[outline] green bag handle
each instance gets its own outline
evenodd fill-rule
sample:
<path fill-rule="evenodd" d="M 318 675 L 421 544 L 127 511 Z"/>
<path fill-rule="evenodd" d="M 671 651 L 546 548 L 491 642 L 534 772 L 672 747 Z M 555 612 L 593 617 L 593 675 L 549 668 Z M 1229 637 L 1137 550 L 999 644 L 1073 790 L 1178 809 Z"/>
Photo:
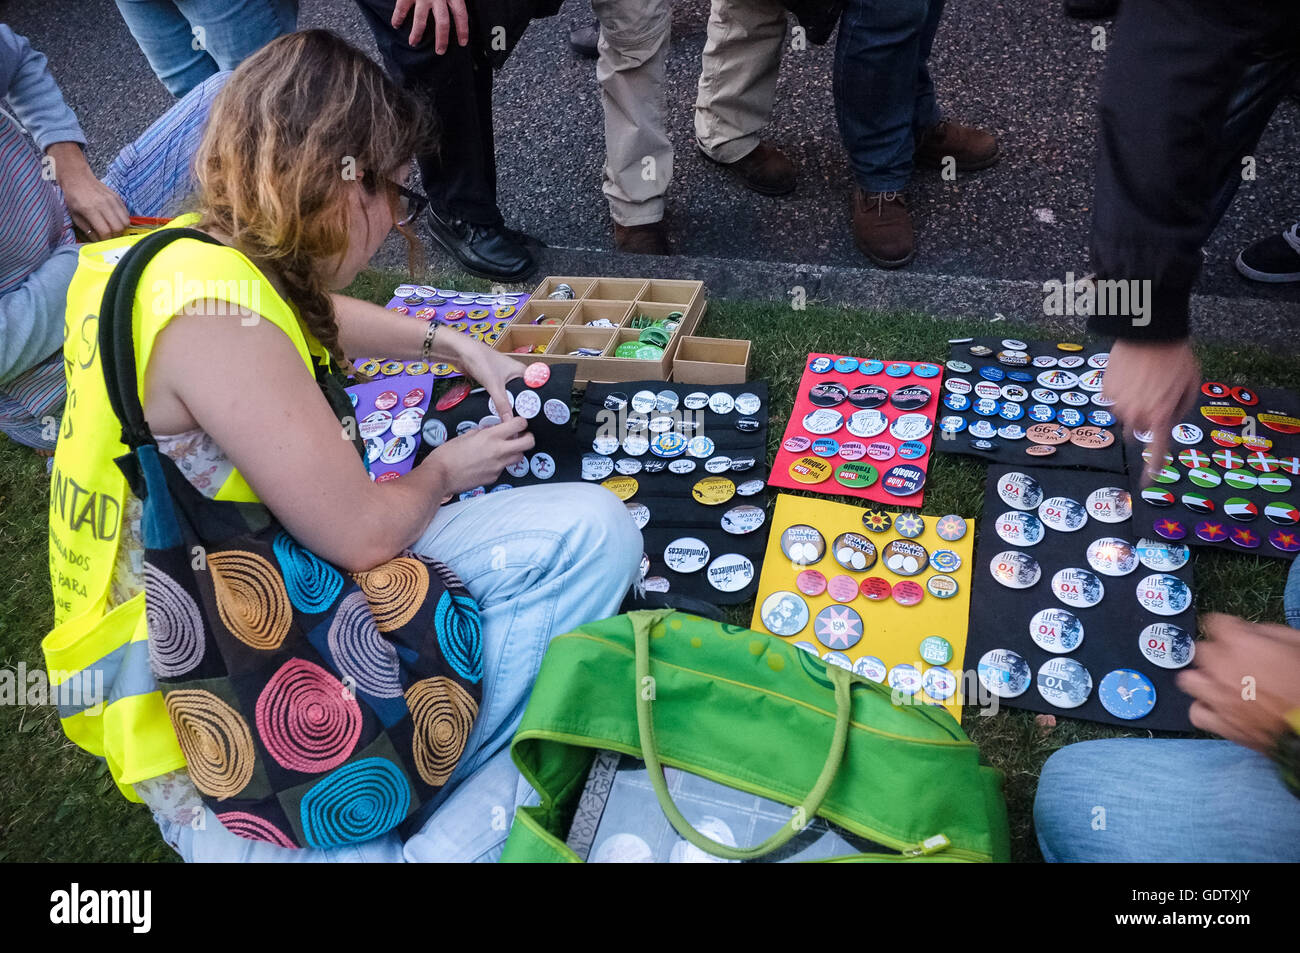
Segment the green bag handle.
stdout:
<path fill-rule="evenodd" d="M 643 689 L 650 677 L 650 627 L 666 614 L 660 613 L 630 613 L 635 633 L 637 717 L 641 750 L 651 783 L 663 812 L 673 827 L 685 840 L 709 854 L 728 860 L 753 860 L 776 850 L 796 836 L 803 828 L 789 822 L 761 844 L 746 848 L 734 848 L 721 844 L 697 831 L 677 808 L 667 787 L 655 742 L 651 699 Z M 834 686 L 837 710 L 835 729 L 829 753 L 820 775 L 795 816 L 810 819 L 816 815 L 840 768 L 846 746 L 851 717 L 850 673 L 837 666 L 828 664 L 828 674 Z"/>

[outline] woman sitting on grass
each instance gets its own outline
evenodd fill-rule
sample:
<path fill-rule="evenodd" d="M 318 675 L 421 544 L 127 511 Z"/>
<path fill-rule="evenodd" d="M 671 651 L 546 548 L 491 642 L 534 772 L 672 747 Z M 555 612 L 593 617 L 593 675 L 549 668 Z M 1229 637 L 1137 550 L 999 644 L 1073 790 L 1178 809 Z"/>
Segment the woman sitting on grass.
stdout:
<path fill-rule="evenodd" d="M 642 549 L 639 533 L 616 496 L 599 487 L 569 483 L 518 489 L 440 505 L 463 491 L 492 483 L 533 446 L 524 419 L 511 415 L 505 383 L 523 373 L 520 362 L 446 329 L 434 335 L 432 359 L 452 363 L 486 386 L 503 421 L 444 442 L 400 481 L 373 483 L 289 334 L 274 319 L 234 315 L 228 301 L 173 298 L 157 334 L 137 332 L 135 343 L 144 413 L 162 451 L 210 498 L 235 499 L 242 480 L 300 544 L 347 571 L 366 571 L 407 549 L 445 563 L 462 579 L 481 609 L 484 697 L 456 770 L 405 844 L 396 832 L 350 847 L 296 850 L 235 836 L 203 804 L 183 769 L 131 785 L 152 809 L 165 837 L 186 860 L 494 860 L 507 833 L 497 820 L 531 792 L 509 760 L 508 747 L 551 636 L 615 613 L 638 570 Z M 253 263 L 265 315 L 278 314 L 287 302 L 310 350 L 325 350 L 343 367 L 349 354 L 420 359 L 429 325 L 335 293 L 359 274 L 396 223 L 400 229 L 416 212 L 417 197 L 402 185 L 423 139 L 420 110 L 368 57 L 327 31 L 308 31 L 278 38 L 242 64 L 219 94 L 196 162 L 198 219 L 188 223 L 223 243 L 221 247 L 183 238 L 160 251 L 140 278 L 136 315 L 157 301 L 160 286 L 234 287 Z M 108 607 L 139 597 L 142 588 L 139 502 L 128 501 Z M 203 273 L 179 273 L 197 261 L 205 262 Z"/>

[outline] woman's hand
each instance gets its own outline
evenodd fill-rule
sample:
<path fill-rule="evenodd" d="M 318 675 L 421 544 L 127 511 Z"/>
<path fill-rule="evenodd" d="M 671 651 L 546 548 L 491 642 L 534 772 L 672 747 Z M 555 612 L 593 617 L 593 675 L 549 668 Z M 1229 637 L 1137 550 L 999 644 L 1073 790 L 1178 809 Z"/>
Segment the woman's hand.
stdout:
<path fill-rule="evenodd" d="M 440 331 L 435 340 L 436 348 L 445 352 L 445 359 L 484 387 L 492 399 L 497 415 L 504 421 L 512 419 L 511 403 L 506 386 L 508 381 L 522 377 L 525 365 L 511 356 L 494 350 L 485 344 L 470 337 L 448 331 Z"/>
<path fill-rule="evenodd" d="M 392 28 L 397 29 L 406 19 L 408 14 L 412 14 L 412 27 L 408 42 L 410 46 L 417 47 L 423 38 L 431 12 L 435 30 L 435 52 L 440 55 L 447 52 L 451 23 L 455 22 L 458 44 L 463 47 L 469 43 L 469 16 L 464 0 L 397 0 L 391 22 Z"/>
<path fill-rule="evenodd" d="M 1131 341 L 1119 339 L 1112 345 L 1104 378 L 1104 395 L 1116 402 L 1111 409 L 1130 432 L 1148 431 L 1152 434 L 1146 472 L 1149 476 L 1163 468 L 1172 428 L 1195 400 L 1201 384 L 1201 370 L 1188 340 L 1160 341 Z"/>
<path fill-rule="evenodd" d="M 1178 685 L 1195 699 L 1190 711 L 1191 722 L 1198 728 L 1267 754 L 1278 737 L 1287 729 L 1286 714 L 1300 706 L 1300 631 L 1283 625 L 1252 623 L 1240 618 L 1212 612 L 1201 617 L 1201 624 L 1210 638 L 1197 644 L 1196 667 L 1178 675 Z"/>
<path fill-rule="evenodd" d="M 534 436 L 526 430 L 527 420 L 520 417 L 512 417 L 499 424 L 474 430 L 450 440 L 434 449 L 420 466 L 434 466 L 440 473 L 439 484 L 452 495 L 494 483 L 505 467 L 519 462 L 525 453 L 534 447 Z"/>
<path fill-rule="evenodd" d="M 79 145 L 71 141 L 52 144 L 46 152 L 53 161 L 56 179 L 63 192 L 65 201 L 75 226 L 93 241 L 101 241 L 118 236 L 129 224 L 129 214 L 120 196 L 97 179 L 91 170 Z"/>

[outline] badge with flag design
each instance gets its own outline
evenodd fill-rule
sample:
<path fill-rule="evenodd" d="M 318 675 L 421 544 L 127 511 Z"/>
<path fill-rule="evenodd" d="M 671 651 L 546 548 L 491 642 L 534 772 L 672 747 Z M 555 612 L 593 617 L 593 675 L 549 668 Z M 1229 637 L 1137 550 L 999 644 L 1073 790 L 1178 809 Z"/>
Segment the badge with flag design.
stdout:
<path fill-rule="evenodd" d="M 1295 531 L 1275 530 L 1269 535 L 1269 542 L 1275 548 L 1286 553 L 1292 553 L 1300 551 L 1300 533 Z"/>
<path fill-rule="evenodd" d="M 1194 485 L 1204 488 L 1210 488 L 1217 487 L 1223 481 L 1217 472 L 1211 469 L 1194 469 L 1188 472 L 1189 479 Z"/>
<path fill-rule="evenodd" d="M 1267 451 L 1272 449 L 1273 445 L 1273 441 L 1269 438 L 1256 434 L 1254 435 L 1243 435 L 1241 438 L 1241 444 L 1244 449 L 1248 451 Z"/>
<path fill-rule="evenodd" d="M 1241 407 L 1216 405 L 1205 405 L 1200 408 L 1200 412 L 1203 417 L 1211 422 L 1225 426 L 1240 426 L 1244 423 L 1245 412 Z"/>
<path fill-rule="evenodd" d="M 1260 413 L 1257 417 L 1260 424 L 1268 429 L 1279 433 L 1290 434 L 1300 433 L 1300 419 L 1293 416 L 1274 413 Z"/>
<path fill-rule="evenodd" d="M 1219 429 L 1211 430 L 1210 436 L 1211 440 L 1219 446 L 1231 448 L 1241 445 L 1243 439 L 1238 435 L 1234 434 L 1229 431 Z"/>
<path fill-rule="evenodd" d="M 1208 466 L 1211 462 L 1211 457 L 1203 451 L 1195 449 L 1188 449 L 1180 452 L 1178 456 L 1179 462 L 1189 469 L 1202 469 Z"/>
<path fill-rule="evenodd" d="M 1226 500 L 1223 505 L 1224 514 L 1238 521 L 1247 522 L 1254 520 L 1258 515 L 1258 508 L 1256 504 L 1244 497 L 1233 497 Z"/>
<path fill-rule="evenodd" d="M 1260 488 L 1268 492 L 1277 493 L 1289 492 L 1292 487 L 1292 482 L 1288 476 L 1260 476 L 1257 481 Z"/>
<path fill-rule="evenodd" d="M 1240 547 L 1250 549 L 1258 548 L 1261 543 L 1260 537 L 1247 527 L 1234 527 L 1230 535 L 1231 542 Z"/>
<path fill-rule="evenodd" d="M 1226 449 L 1217 451 L 1212 454 L 1212 461 L 1220 467 L 1226 470 L 1232 470 L 1239 469 L 1245 466 L 1245 459 L 1241 454 L 1232 450 Z"/>
<path fill-rule="evenodd" d="M 1189 509 L 1198 513 L 1210 513 L 1215 511 L 1215 503 L 1206 494 L 1190 491 L 1183 494 L 1181 498 L 1183 504 Z"/>
<path fill-rule="evenodd" d="M 1276 457 L 1280 470 L 1291 475 L 1300 475 L 1300 456 Z"/>
<path fill-rule="evenodd" d="M 1219 542 L 1228 539 L 1228 534 L 1221 522 L 1212 522 L 1207 520 L 1197 524 L 1195 528 L 1195 533 L 1197 537 L 1207 542 Z"/>
<path fill-rule="evenodd" d="M 1261 451 L 1256 451 L 1246 457 L 1246 463 L 1250 468 L 1259 472 L 1267 473 L 1276 471 L 1278 468 L 1278 463 L 1276 459 L 1270 455 Z"/>
<path fill-rule="evenodd" d="M 1173 505 L 1175 501 L 1175 496 L 1172 491 L 1158 487 L 1150 487 L 1142 491 L 1141 495 L 1144 501 L 1151 505 L 1159 507 L 1164 507 Z"/>
<path fill-rule="evenodd" d="M 1275 523 L 1283 525 L 1295 525 L 1300 522 L 1300 510 L 1292 503 L 1283 501 L 1268 503 L 1265 507 L 1264 513 L 1267 519 Z"/>
<path fill-rule="evenodd" d="M 1223 480 L 1228 486 L 1235 489 L 1251 489 L 1257 487 L 1258 483 L 1258 478 L 1254 473 L 1244 469 L 1239 470 L 1231 470 L 1224 473 Z"/>

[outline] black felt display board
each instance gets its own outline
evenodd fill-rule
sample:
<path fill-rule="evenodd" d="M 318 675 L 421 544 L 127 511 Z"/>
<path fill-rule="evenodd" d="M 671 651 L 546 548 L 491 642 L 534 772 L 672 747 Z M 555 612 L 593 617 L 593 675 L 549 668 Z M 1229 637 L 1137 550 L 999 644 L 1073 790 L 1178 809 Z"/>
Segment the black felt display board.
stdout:
<path fill-rule="evenodd" d="M 573 437 L 575 415 L 571 410 L 576 364 L 555 364 L 549 365 L 550 377 L 541 387 L 531 388 L 521 379 L 511 380 L 506 387 L 515 398 L 525 391 L 535 392 L 543 406 L 550 400 L 557 400 L 570 410 L 570 417 L 562 423 L 554 423 L 541 411 L 528 421 L 528 430 L 534 435 L 535 447 L 526 455 L 530 463 L 538 453 L 548 454 L 554 462 L 554 473 L 543 479 L 530 470 L 522 475 L 503 472 L 493 484 L 483 488 L 485 492 L 500 486 L 516 487 L 578 480 L 579 453 Z M 438 411 L 435 406 L 440 395 L 435 395 L 425 418 L 426 428 L 430 419 L 440 420 L 446 428 L 449 439 L 455 437 L 458 427 L 464 422 L 477 422 L 490 414 L 488 404 L 489 396 L 485 390 L 476 388 L 463 401 L 444 411 Z M 432 451 L 422 432 L 421 446 L 417 451 L 417 460 L 421 460 Z M 475 493 L 471 491 L 461 495 L 462 500 Z"/>
<path fill-rule="evenodd" d="M 649 520 L 642 530 L 650 566 L 646 578 L 650 590 L 667 583 L 667 595 L 680 594 L 719 605 L 739 604 L 755 597 L 768 537 L 767 436 L 769 414 L 767 384 L 762 381 L 721 386 L 644 381 L 589 385 L 579 415 L 576 438 L 579 456 L 589 454 L 619 461 L 631 456 L 621 447 L 609 454 L 598 454 L 593 444 L 598 433 L 614 433 L 621 439 L 627 435 L 627 417 L 634 412 L 630 405 L 621 411 L 606 409 L 606 398 L 615 393 L 629 400 L 640 391 L 673 391 L 680 398 L 677 413 L 682 419 L 698 421 L 698 427 L 683 425 L 684 436 L 706 435 L 716 445 L 712 457 L 752 458 L 753 465 L 739 471 L 707 472 L 704 459 L 696 459 L 693 473 L 672 473 L 666 465 L 656 473 L 643 469 L 630 477 L 637 481 L 637 491 L 624 502 L 628 505 L 642 504 L 649 509 Z M 709 584 L 706 567 L 685 574 L 669 568 L 664 559 L 665 547 L 684 536 L 699 539 L 709 547 L 709 564 L 720 555 L 737 553 L 753 563 L 753 578 L 739 591 L 725 593 Z M 688 411 L 680 400 L 697 391 L 710 396 L 721 391 L 734 397 L 749 392 L 762 401 L 758 412 L 717 414 L 712 410 Z M 760 481 L 764 487 L 755 495 L 736 494 L 716 506 L 697 502 L 691 493 L 695 484 L 706 477 L 723 477 L 738 486 L 750 481 Z M 763 524 L 750 533 L 732 534 L 722 528 L 723 515 L 741 504 L 758 507 L 765 513 Z M 634 458 L 652 466 L 674 462 L 647 451 Z M 736 421 L 742 418 L 756 419 L 760 427 L 748 433 L 737 429 Z M 657 434 L 637 429 L 652 440 Z M 685 454 L 675 460 L 693 458 Z M 660 416 L 656 410 L 646 416 Z"/>
<path fill-rule="evenodd" d="M 1192 700 L 1174 684 L 1177 671 L 1160 667 L 1147 659 L 1139 647 L 1139 635 L 1148 624 L 1169 622 L 1195 635 L 1196 618 L 1193 606 L 1175 616 L 1151 614 L 1136 598 L 1138 582 L 1156 571 L 1141 563 L 1125 577 L 1097 574 L 1104 584 L 1104 598 L 1095 606 L 1080 609 L 1060 601 L 1052 590 L 1053 575 L 1065 568 L 1091 569 L 1086 554 L 1090 544 L 1101 537 L 1116 537 L 1136 545 L 1141 535 L 1134 532 L 1132 520 L 1110 524 L 1089 516 L 1082 528 L 1069 533 L 1046 527 L 1043 540 L 1029 547 L 1005 542 L 996 531 L 999 516 L 1016 508 L 1006 503 L 997 492 L 1006 475 L 1017 471 L 1037 479 L 1046 499 L 1061 495 L 1085 504 L 1092 491 L 1109 486 L 1124 487 L 1124 478 L 1109 474 L 1067 469 L 1003 465 L 989 468 L 972 576 L 972 608 L 964 668 L 974 673 L 983 654 L 998 647 L 1015 651 L 1029 663 L 1032 678 L 1028 689 L 1016 699 L 999 698 L 997 704 L 1140 729 L 1192 730 L 1187 714 Z M 1057 655 L 1040 647 L 1029 634 L 1031 621 L 1040 609 L 1068 609 L 1084 624 L 1082 644 L 1064 656 L 1082 663 L 1092 676 L 1093 688 L 1086 702 L 1073 709 L 1055 707 L 1039 693 L 1036 682 L 1040 667 Z M 1150 679 L 1156 691 L 1157 704 L 1145 717 L 1131 721 L 1113 717 L 1101 704 L 1098 693 L 1103 676 L 1118 668 L 1134 669 Z M 1029 589 L 1012 589 L 1001 584 L 991 575 L 990 564 L 1003 550 L 1017 550 L 1031 555 L 1041 566 L 1041 579 Z M 1190 559 L 1181 569 L 1170 572 L 1194 590 Z"/>
<path fill-rule="evenodd" d="M 1202 408 L 1236 408 L 1253 417 L 1263 414 L 1300 415 L 1300 399 L 1294 393 L 1278 388 L 1259 388 L 1258 403 L 1246 406 L 1230 397 L 1218 399 L 1203 395 L 1173 431 L 1190 424 L 1200 429 L 1203 439 L 1190 445 L 1170 437 L 1167 469 L 1179 477 L 1172 483 L 1157 482 L 1145 476 L 1144 444 L 1132 439 L 1128 449 L 1135 524 L 1148 535 L 1154 535 L 1154 525 L 1166 519 L 1178 522 L 1187 534 L 1182 541 L 1191 546 L 1209 547 L 1239 553 L 1292 560 L 1298 555 L 1272 544 L 1273 537 L 1288 546 L 1300 547 L 1300 524 L 1275 522 L 1266 511 L 1270 503 L 1294 512 L 1300 502 L 1300 434 L 1279 433 L 1256 421 L 1255 435 L 1272 441 L 1271 449 L 1256 451 L 1245 446 L 1225 447 L 1213 440 L 1214 431 L 1241 436 L 1247 427 L 1245 418 L 1235 426 L 1210 421 L 1201 413 Z M 1284 478 L 1293 484 L 1289 490 L 1274 493 L 1259 487 L 1235 488 L 1222 481 L 1228 471 L 1213 454 L 1232 451 L 1245 462 L 1257 452 L 1282 461 L 1272 472 L 1260 471 L 1244 462 L 1234 470 L 1258 478 Z M 1254 504 L 1259 512 L 1250 520 L 1237 519 L 1224 510 L 1227 499 L 1242 498 Z M 1221 480 L 1218 486 L 1207 487 L 1194 484 L 1189 475 L 1198 462 L 1187 451 L 1195 451 L 1201 456 L 1202 468 Z M 1213 503 L 1213 512 L 1198 512 L 1184 504 L 1184 494 L 1191 492 L 1203 495 Z M 1175 496 L 1172 505 L 1155 506 L 1141 496 L 1145 489 L 1167 490 Z M 1205 522 L 1207 535 L 1224 535 L 1216 541 L 1199 538 L 1195 529 Z M 1250 548 L 1233 541 L 1248 533 L 1259 544 Z"/>
<path fill-rule="evenodd" d="M 1039 374 L 1054 368 L 1006 365 L 998 361 L 997 354 L 1005 349 L 1002 337 L 977 337 L 968 342 L 950 345 L 949 361 L 961 361 L 971 366 L 971 371 L 959 373 L 945 365 L 943 381 L 958 379 L 970 382 L 973 392 L 966 394 L 972 405 L 963 411 L 951 409 L 941 400 L 936 413 L 936 425 L 932 446 L 936 451 L 972 456 L 991 463 L 1010 463 L 1046 467 L 1077 467 L 1121 473 L 1126 469 L 1121 427 L 1118 423 L 1105 427 L 1116 438 L 1106 447 L 1091 450 L 1068 442 L 1057 445 L 1055 451 L 1047 456 L 1033 456 L 1025 450 L 1035 444 L 1026 438 L 1011 440 L 996 435 L 988 438 L 996 447 L 990 451 L 973 448 L 970 425 L 986 419 L 996 428 L 1009 424 L 1016 424 L 1026 429 L 1037 421 L 1031 420 L 1027 412 L 1037 402 L 1031 395 L 1019 404 L 1027 414 L 1013 421 L 997 416 L 985 417 L 974 412 L 974 385 L 986 379 L 979 374 L 982 367 L 994 367 L 1006 372 L 1018 371 L 1032 375 L 1033 381 L 1023 382 L 1008 378 L 998 381 L 998 385 L 1017 384 L 1031 392 L 1043 386 L 1037 380 Z M 1084 366 L 1068 370 L 1076 375 L 1092 370 L 1085 362 L 1094 355 L 1108 353 L 1106 343 L 1086 344 L 1081 351 L 1061 351 L 1055 342 L 1022 340 L 1030 359 L 1041 356 L 1084 359 Z M 968 425 L 958 433 L 945 433 L 939 423 L 947 416 L 962 417 Z M 1074 387 L 1073 392 L 1087 394 L 1088 404 L 1074 408 L 1084 415 L 1093 410 L 1110 410 L 1092 401 L 1093 393 Z M 991 348 L 993 352 L 987 356 L 972 355 L 969 348 L 980 345 Z M 1068 406 L 1059 400 L 1049 405 L 1058 412 Z M 950 393 L 946 385 L 941 393 L 944 398 Z M 1008 402 L 999 395 L 999 405 Z"/>

